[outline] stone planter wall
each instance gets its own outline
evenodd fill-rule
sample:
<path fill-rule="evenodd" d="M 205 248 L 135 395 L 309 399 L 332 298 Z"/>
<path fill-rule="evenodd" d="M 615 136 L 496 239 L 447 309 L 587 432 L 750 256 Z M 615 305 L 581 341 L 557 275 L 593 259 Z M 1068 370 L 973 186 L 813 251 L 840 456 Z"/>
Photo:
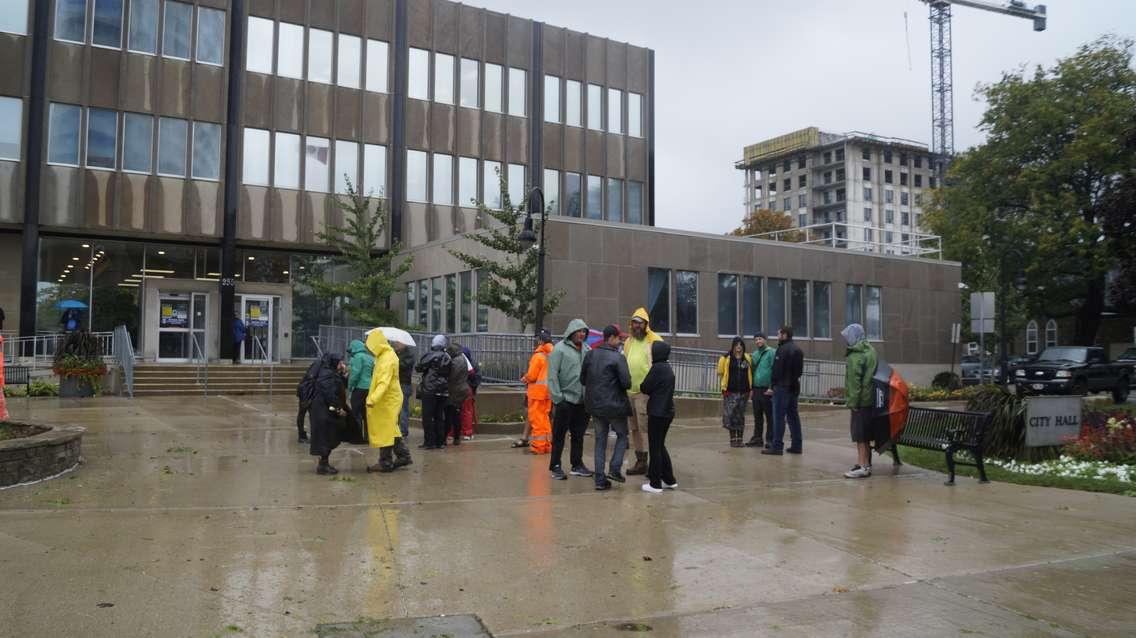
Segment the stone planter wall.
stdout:
<path fill-rule="evenodd" d="M 45 432 L 28 437 L 0 441 L 0 487 L 35 481 L 57 475 L 76 466 L 79 462 L 81 453 L 81 438 L 85 428 L 74 426 L 55 426 Z"/>

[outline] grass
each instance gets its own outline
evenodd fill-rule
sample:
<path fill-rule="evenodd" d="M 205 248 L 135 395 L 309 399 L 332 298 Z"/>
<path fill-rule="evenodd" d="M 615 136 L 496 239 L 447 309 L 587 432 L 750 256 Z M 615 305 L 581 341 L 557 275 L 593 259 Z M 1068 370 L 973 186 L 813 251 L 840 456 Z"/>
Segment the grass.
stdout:
<path fill-rule="evenodd" d="M 987 463 L 986 474 L 990 480 L 1014 484 L 1116 494 L 1136 497 L 1136 488 L 1132 484 L 1113 480 L 1062 477 L 1049 475 L 1030 475 L 1011 472 Z M 914 466 L 945 473 L 947 470 L 944 453 L 905 446 L 900 446 L 900 457 L 903 462 Z M 956 476 L 977 478 L 978 474 L 975 467 L 956 465 Z"/>

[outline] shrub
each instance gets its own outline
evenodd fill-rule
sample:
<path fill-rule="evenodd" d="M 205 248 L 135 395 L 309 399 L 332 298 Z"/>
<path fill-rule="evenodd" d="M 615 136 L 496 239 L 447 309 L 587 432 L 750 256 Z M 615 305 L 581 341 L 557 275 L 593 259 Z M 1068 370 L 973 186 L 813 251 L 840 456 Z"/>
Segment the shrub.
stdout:
<path fill-rule="evenodd" d="M 943 371 L 935 375 L 931 384 L 933 388 L 948 390 L 956 390 L 962 387 L 960 377 L 956 374 L 949 371 Z"/>
<path fill-rule="evenodd" d="M 985 452 L 988 456 L 1001 458 L 1034 461 L 1056 458 L 1060 449 L 1056 446 L 1030 448 L 1025 445 L 1026 431 L 1025 420 L 1026 402 L 1016 394 L 996 385 L 976 386 L 966 406 L 969 411 L 992 413 L 992 419 L 986 438 Z"/>
<path fill-rule="evenodd" d="M 1122 411 L 1108 412 L 1089 412 L 1085 417 L 1080 435 L 1065 445 L 1062 453 L 1075 459 L 1083 461 L 1105 461 L 1136 466 L 1136 418 Z"/>

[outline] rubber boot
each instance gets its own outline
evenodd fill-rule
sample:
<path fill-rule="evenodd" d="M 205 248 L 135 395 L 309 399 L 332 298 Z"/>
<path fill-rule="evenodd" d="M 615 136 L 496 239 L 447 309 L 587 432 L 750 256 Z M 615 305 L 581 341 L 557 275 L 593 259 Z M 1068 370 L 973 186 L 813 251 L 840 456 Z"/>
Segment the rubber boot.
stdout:
<path fill-rule="evenodd" d="M 648 466 L 648 453 L 645 451 L 635 451 L 636 458 L 636 462 L 633 467 L 626 471 L 626 475 L 642 475 L 646 474 Z"/>

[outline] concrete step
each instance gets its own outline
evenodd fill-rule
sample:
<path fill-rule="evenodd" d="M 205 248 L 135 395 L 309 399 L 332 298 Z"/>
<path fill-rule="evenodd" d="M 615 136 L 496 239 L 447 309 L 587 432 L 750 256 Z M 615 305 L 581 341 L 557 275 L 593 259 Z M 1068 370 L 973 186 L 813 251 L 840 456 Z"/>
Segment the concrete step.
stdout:
<path fill-rule="evenodd" d="M 135 397 L 150 396 L 201 396 L 204 388 L 198 387 L 185 387 L 174 389 L 166 389 L 160 390 L 136 388 L 134 393 Z M 266 395 L 270 393 L 267 388 L 229 389 L 217 389 L 210 385 L 207 392 L 209 396 Z M 272 394 L 277 397 L 283 395 L 279 388 L 274 388 Z"/>

